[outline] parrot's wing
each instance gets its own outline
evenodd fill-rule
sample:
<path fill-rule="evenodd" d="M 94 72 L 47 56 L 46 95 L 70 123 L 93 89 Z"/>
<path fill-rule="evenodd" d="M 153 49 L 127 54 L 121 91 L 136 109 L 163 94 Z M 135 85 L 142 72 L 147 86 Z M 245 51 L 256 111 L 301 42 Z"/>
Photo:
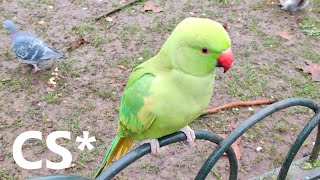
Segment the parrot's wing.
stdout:
<path fill-rule="evenodd" d="M 123 136 L 121 137 L 127 136 L 133 134 L 140 134 L 146 130 L 151 125 L 155 118 L 155 115 L 151 112 L 152 106 L 152 97 L 150 93 L 150 88 L 155 77 L 152 73 L 144 73 L 142 68 L 137 68 L 133 73 L 130 78 L 124 93 L 122 97 L 121 103 L 119 120 L 118 135 Z"/>

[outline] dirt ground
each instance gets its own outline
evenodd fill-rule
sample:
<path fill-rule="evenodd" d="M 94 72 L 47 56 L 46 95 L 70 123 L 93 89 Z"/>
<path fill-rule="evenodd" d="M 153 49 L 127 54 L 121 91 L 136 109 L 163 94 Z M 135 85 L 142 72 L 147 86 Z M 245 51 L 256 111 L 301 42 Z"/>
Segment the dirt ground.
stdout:
<path fill-rule="evenodd" d="M 320 28 L 320 0 L 314 0 L 306 10 L 291 14 L 280 9 L 276 1 L 263 0 L 207 1 L 203 0 L 181 1 L 154 1 L 156 5 L 164 8 L 162 13 L 143 12 L 143 2 L 137 3 L 111 15 L 111 22 L 104 18 L 95 22 L 94 17 L 116 8 L 123 6 L 126 1 L 114 1 L 96 0 L 86 1 L 64 0 L 38 0 L 32 1 L 0 0 L 0 22 L 10 18 L 22 29 L 36 34 L 57 49 L 67 54 L 69 58 L 62 61 L 51 61 L 40 64 L 43 71 L 36 74 L 31 74 L 31 68 L 22 65 L 12 53 L 10 37 L 3 27 L 0 31 L 0 179 L 22 179 L 35 176 L 66 173 L 92 177 L 98 168 L 116 132 L 120 99 L 130 72 L 134 67 L 156 54 L 170 33 L 181 20 L 190 16 L 210 18 L 228 25 L 234 54 L 234 66 L 227 74 L 218 69 L 216 75 L 215 88 L 210 107 L 214 107 L 238 100 L 251 100 L 273 98 L 280 100 L 291 97 L 306 97 L 320 103 L 320 82 L 311 82 L 311 75 L 297 70 L 295 66 L 304 66 L 307 59 L 315 63 L 320 63 Z M 270 116 L 245 133 L 239 145 L 242 155 L 239 164 L 239 179 L 248 179 L 279 166 L 297 135 L 314 113 L 308 109 L 296 106 Z M 205 160 L 214 149 L 216 145 L 198 140 L 195 147 L 180 143 L 165 147 L 159 155 L 147 155 L 131 165 L 118 175 L 116 179 L 193 179 Z M 44 140 L 51 131 L 65 130 L 72 132 L 71 140 L 59 140 L 59 144 L 69 149 L 73 156 L 73 167 L 66 170 L 51 170 L 44 168 L 37 170 L 26 170 L 21 168 L 13 161 L 12 146 L 15 139 L 19 134 L 29 130 L 42 131 Z M 198 119 L 191 124 L 191 128 L 209 131 L 219 134 L 227 134 L 235 127 L 265 106 L 259 106 L 250 111 L 248 107 L 234 108 Z M 31 160 L 47 159 L 57 162 L 61 161 L 61 157 L 47 149 L 45 141 L 28 140 L 23 147 L 23 153 L 26 159 Z M 82 136 L 82 131 L 89 131 L 97 140 L 92 151 L 80 151 L 75 140 L 77 136 Z M 210 173 L 208 179 L 228 179 L 228 164 L 224 156 Z M 315 132 L 313 132 L 297 155 L 296 160 L 311 152 Z M 288 41 L 276 34 L 287 31 L 291 36 Z M 57 83 L 55 88 L 47 83 L 52 76 Z M 263 147 L 258 153 L 256 147 Z"/>

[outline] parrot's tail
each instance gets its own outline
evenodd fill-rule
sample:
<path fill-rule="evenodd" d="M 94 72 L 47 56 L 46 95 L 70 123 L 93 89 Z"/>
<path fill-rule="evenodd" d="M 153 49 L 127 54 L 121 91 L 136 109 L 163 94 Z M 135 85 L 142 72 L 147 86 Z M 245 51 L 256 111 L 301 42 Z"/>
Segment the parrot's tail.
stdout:
<path fill-rule="evenodd" d="M 132 145 L 134 140 L 130 137 L 126 137 L 122 138 L 117 135 L 116 136 L 113 141 L 110 148 L 106 154 L 100 167 L 98 171 L 95 176 L 95 178 L 100 175 L 103 169 L 111 163 L 113 159 L 115 159 L 117 160 L 123 155 L 127 152 Z"/>

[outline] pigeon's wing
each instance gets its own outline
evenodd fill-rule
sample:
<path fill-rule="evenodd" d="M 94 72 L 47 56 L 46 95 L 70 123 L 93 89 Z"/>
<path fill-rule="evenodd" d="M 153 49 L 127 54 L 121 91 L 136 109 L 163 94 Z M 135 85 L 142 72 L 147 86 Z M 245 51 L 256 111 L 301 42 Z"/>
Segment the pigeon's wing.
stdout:
<path fill-rule="evenodd" d="M 29 61 L 33 61 L 36 59 L 38 59 L 43 55 L 44 51 L 43 47 L 42 46 L 43 42 L 40 40 L 36 38 L 29 36 L 16 36 L 13 41 L 13 50 L 18 57 L 23 60 Z"/>
<path fill-rule="evenodd" d="M 23 35 L 17 36 L 15 37 L 13 41 L 13 50 L 18 57 L 23 60 L 33 62 L 40 62 L 44 60 L 48 60 L 52 58 L 59 58 L 63 57 L 63 55 L 55 50 L 47 46 L 43 41 L 38 38 L 34 36 L 22 34 Z"/>
<path fill-rule="evenodd" d="M 64 55 L 61 53 L 52 48 L 51 48 L 48 46 L 44 44 L 44 53 L 42 57 L 40 59 L 44 60 L 48 60 L 54 58 L 64 58 Z"/>

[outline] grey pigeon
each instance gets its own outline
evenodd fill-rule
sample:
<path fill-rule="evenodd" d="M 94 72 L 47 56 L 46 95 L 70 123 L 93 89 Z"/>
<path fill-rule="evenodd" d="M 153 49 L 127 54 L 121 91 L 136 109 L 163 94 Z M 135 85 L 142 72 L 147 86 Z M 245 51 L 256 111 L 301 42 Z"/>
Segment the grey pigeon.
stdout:
<path fill-rule="evenodd" d="M 22 63 L 26 64 L 30 64 L 34 66 L 34 73 L 40 70 L 38 67 L 38 63 L 45 61 L 55 58 L 59 59 L 61 58 L 65 58 L 65 56 L 54 49 L 50 47 L 46 44 L 40 39 L 36 36 L 30 33 L 24 32 L 19 30 L 11 20 L 6 20 L 3 25 L 9 32 L 11 34 L 12 44 L 12 48 L 17 57 L 21 60 Z"/>
<path fill-rule="evenodd" d="M 309 0 L 280 0 L 280 5 L 281 3 L 282 9 L 283 9 L 287 11 L 291 12 L 291 13 L 304 8 L 309 4 Z"/>

